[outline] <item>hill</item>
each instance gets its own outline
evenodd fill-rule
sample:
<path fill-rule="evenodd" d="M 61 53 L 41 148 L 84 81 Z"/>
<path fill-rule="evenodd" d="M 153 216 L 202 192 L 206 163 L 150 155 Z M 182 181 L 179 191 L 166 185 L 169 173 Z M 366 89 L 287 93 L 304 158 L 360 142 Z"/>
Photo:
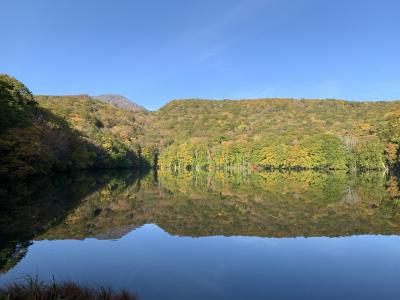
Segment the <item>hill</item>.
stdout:
<path fill-rule="evenodd" d="M 105 96 L 102 101 L 87 95 L 65 96 L 33 96 L 24 85 L 12 77 L 0 75 L 0 177 L 21 177 L 58 171 L 93 168 L 138 168 L 142 166 L 157 166 L 163 169 L 196 171 L 218 169 L 246 172 L 253 169 L 297 169 L 340 170 L 386 170 L 399 168 L 400 122 L 400 101 L 384 102 L 355 102 L 328 99 L 322 100 L 267 99 L 247 100 L 173 100 L 155 112 L 149 112 L 133 104 L 128 108 L 122 108 L 127 100 L 118 96 Z"/>
<path fill-rule="evenodd" d="M 152 136 L 151 133 L 146 130 L 149 119 L 149 112 L 143 110 L 135 111 L 118 108 L 111 104 L 105 103 L 87 95 L 82 96 L 36 96 L 35 99 L 41 107 L 47 109 L 64 120 L 82 136 L 89 140 L 92 143 L 104 149 L 109 152 L 114 156 L 123 159 L 129 152 L 136 157 L 137 165 L 142 166 L 153 166 L 156 159 L 156 144 L 145 139 Z M 119 166 L 124 167 L 123 163 Z"/>
<path fill-rule="evenodd" d="M 33 96 L 25 86 L 14 78 L 0 74 L 0 178 L 21 178 L 37 174 L 48 174 L 53 172 L 83 169 L 118 168 L 137 168 L 151 165 L 149 151 L 138 143 L 138 138 L 143 133 L 142 129 L 145 116 L 140 114 L 117 108 L 112 105 L 95 100 L 86 95 L 70 96 Z"/>
<path fill-rule="evenodd" d="M 114 105 L 116 107 L 120 108 L 137 112 L 145 112 L 148 110 L 147 109 L 135 103 L 123 96 L 116 94 L 106 94 L 102 95 L 94 96 L 93 98 L 100 101 Z"/>
<path fill-rule="evenodd" d="M 160 133 L 161 162 L 164 167 L 181 168 L 233 168 L 247 169 L 256 167 L 269 168 L 313 168 L 336 169 L 383 169 L 395 166 L 398 161 L 398 147 L 400 140 L 400 101 L 386 102 L 354 102 L 339 100 L 305 100 L 283 99 L 233 100 L 219 101 L 191 99 L 172 101 L 154 113 L 152 125 Z"/>

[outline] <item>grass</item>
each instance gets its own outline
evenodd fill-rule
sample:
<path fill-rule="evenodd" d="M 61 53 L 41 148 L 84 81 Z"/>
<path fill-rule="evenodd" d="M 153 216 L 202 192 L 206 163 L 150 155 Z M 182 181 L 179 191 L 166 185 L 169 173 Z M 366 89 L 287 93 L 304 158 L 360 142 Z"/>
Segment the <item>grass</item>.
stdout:
<path fill-rule="evenodd" d="M 109 288 L 102 287 L 98 288 L 92 288 L 72 282 L 67 282 L 57 283 L 54 281 L 51 283 L 47 283 L 40 281 L 36 278 L 30 277 L 20 283 L 14 283 L 0 289 L 0 300 L 23 300 L 27 299 L 32 300 L 109 300 L 137 300 L 137 297 L 125 291 L 116 292 Z"/>

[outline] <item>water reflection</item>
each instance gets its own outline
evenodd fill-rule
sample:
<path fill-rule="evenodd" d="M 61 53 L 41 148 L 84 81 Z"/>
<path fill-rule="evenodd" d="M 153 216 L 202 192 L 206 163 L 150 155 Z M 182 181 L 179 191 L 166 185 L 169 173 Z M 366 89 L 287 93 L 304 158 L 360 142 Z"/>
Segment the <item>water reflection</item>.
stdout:
<path fill-rule="evenodd" d="M 33 230 L 37 239 L 82 239 L 88 237 L 94 237 L 100 239 L 115 239 L 144 224 L 155 223 L 171 234 L 182 236 L 209 236 L 214 235 L 276 237 L 311 236 L 343 236 L 359 234 L 399 234 L 400 226 L 398 180 L 394 177 L 387 177 L 379 173 L 367 173 L 351 176 L 345 173 L 328 174 L 309 171 L 293 173 L 260 173 L 247 175 L 218 173 L 182 174 L 159 174 L 158 179 L 152 174 L 143 177 L 138 174 L 121 173 L 107 177 L 107 181 L 99 179 L 98 175 L 86 175 L 82 178 L 75 180 L 69 178 L 69 186 L 62 181 L 53 186 L 50 193 L 41 189 L 41 193 L 32 195 L 35 205 L 35 221 Z M 50 215 L 44 217 L 39 214 L 43 211 Z M 47 195 L 41 200 L 41 195 Z"/>
<path fill-rule="evenodd" d="M 67 279 L 125 288 L 138 293 L 141 299 L 243 299 L 250 296 L 254 299 L 291 299 L 299 297 L 310 299 L 332 299 L 345 298 L 351 295 L 351 299 L 375 299 L 383 295 L 385 299 L 397 299 L 399 291 L 395 282 L 399 274 L 400 195 L 398 177 L 377 173 L 349 174 L 344 173 L 298 172 L 278 172 L 243 174 L 215 173 L 145 174 L 141 173 L 104 171 L 95 173 L 78 173 L 39 179 L 29 183 L 0 188 L 0 273 L 0 285 L 14 280 L 24 274 L 39 272 L 40 277 L 49 280 L 54 276 L 60 280 Z M 338 287 L 327 294 L 325 287 L 333 282 Z"/>
<path fill-rule="evenodd" d="M 354 175 L 343 173 L 324 173 L 308 171 L 288 173 L 276 172 L 246 174 L 211 173 L 151 174 L 124 172 L 79 173 L 38 180 L 6 192 L 3 187 L 3 198 L 0 217 L 1 259 L 3 269 L 5 259 L 14 248 L 20 257 L 31 239 L 82 239 L 88 237 L 103 239 L 115 239 L 144 224 L 155 223 L 171 234 L 183 236 L 208 236 L 212 235 L 276 237 L 307 236 L 343 236 L 359 234 L 400 234 L 400 199 L 398 178 L 380 173 L 366 173 Z"/>
<path fill-rule="evenodd" d="M 19 260 L 25 256 L 28 247 L 33 239 L 37 238 L 42 234 L 63 223 L 69 214 L 71 214 L 88 199 L 91 199 L 101 192 L 112 188 L 112 182 L 116 181 L 120 182 L 124 182 L 124 186 L 128 186 L 134 182 L 140 177 L 146 176 L 146 173 L 139 173 L 108 171 L 101 172 L 83 172 L 60 175 L 48 178 L 39 178 L 26 183 L 16 182 L 11 185 L 4 186 L 0 186 L 0 272 L 5 272 L 12 268 Z"/>

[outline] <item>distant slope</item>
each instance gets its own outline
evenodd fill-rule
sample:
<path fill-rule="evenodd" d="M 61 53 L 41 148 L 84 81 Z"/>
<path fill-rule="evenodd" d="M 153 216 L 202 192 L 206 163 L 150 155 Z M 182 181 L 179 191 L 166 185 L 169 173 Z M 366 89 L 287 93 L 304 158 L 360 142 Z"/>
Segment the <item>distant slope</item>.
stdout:
<path fill-rule="evenodd" d="M 128 110 L 144 112 L 148 110 L 147 109 L 131 101 L 125 97 L 121 95 L 115 94 L 106 94 L 102 95 L 94 96 L 93 98 L 113 105 L 119 108 L 125 109 Z"/>
<path fill-rule="evenodd" d="M 285 144 L 291 144 L 295 139 L 302 138 L 308 135 L 324 132 L 330 132 L 342 136 L 351 135 L 362 136 L 376 133 L 379 128 L 386 125 L 391 115 L 397 112 L 400 117 L 400 101 L 384 102 L 356 102 L 340 100 L 320 100 L 268 99 L 246 100 L 174 100 L 168 103 L 155 112 L 163 136 L 173 136 L 175 140 L 186 141 L 188 137 L 208 138 L 212 137 L 219 138 L 222 134 L 228 141 L 243 140 L 247 142 L 254 142 L 262 140 L 278 140 Z"/>

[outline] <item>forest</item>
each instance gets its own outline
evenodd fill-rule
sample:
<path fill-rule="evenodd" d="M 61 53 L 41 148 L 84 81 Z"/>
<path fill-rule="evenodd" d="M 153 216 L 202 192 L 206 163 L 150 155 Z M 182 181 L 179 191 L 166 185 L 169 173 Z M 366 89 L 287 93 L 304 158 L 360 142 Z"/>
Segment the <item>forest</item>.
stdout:
<path fill-rule="evenodd" d="M 143 109 L 126 109 L 87 95 L 67 96 L 34 96 L 25 85 L 13 77 L 3 74 L 0 78 L 0 178 L 24 178 L 34 175 L 85 169 L 124 168 L 136 169 L 153 167 L 158 169 L 178 171 L 227 170 L 245 171 L 274 169 L 287 170 L 339 170 L 352 171 L 375 170 L 398 170 L 400 161 L 399 155 L 400 137 L 400 101 L 388 101 L 354 102 L 330 99 L 319 100 L 293 99 L 221 100 L 173 100 L 153 113 Z"/>
<path fill-rule="evenodd" d="M 15 179 L 26 178 L 33 175 L 41 175 L 59 172 L 88 169 L 135 168 L 147 167 L 151 165 L 149 157 L 150 153 L 145 147 L 141 147 L 136 141 L 140 133 L 145 115 L 141 116 L 135 115 L 130 111 L 119 109 L 111 105 L 93 99 L 85 95 L 65 97 L 47 96 L 33 96 L 29 89 L 16 79 L 6 75 L 0 75 L 0 178 L 7 179 Z"/>
<path fill-rule="evenodd" d="M 334 100 L 259 99 L 261 100 L 227 100 L 223 101 L 195 100 L 172 101 L 155 113 L 160 133 L 160 161 L 162 167 L 177 169 L 205 169 L 231 168 L 239 170 L 260 169 L 319 169 L 342 170 L 385 170 L 397 168 L 399 162 L 400 122 L 400 101 L 386 102 L 354 102 Z"/>

